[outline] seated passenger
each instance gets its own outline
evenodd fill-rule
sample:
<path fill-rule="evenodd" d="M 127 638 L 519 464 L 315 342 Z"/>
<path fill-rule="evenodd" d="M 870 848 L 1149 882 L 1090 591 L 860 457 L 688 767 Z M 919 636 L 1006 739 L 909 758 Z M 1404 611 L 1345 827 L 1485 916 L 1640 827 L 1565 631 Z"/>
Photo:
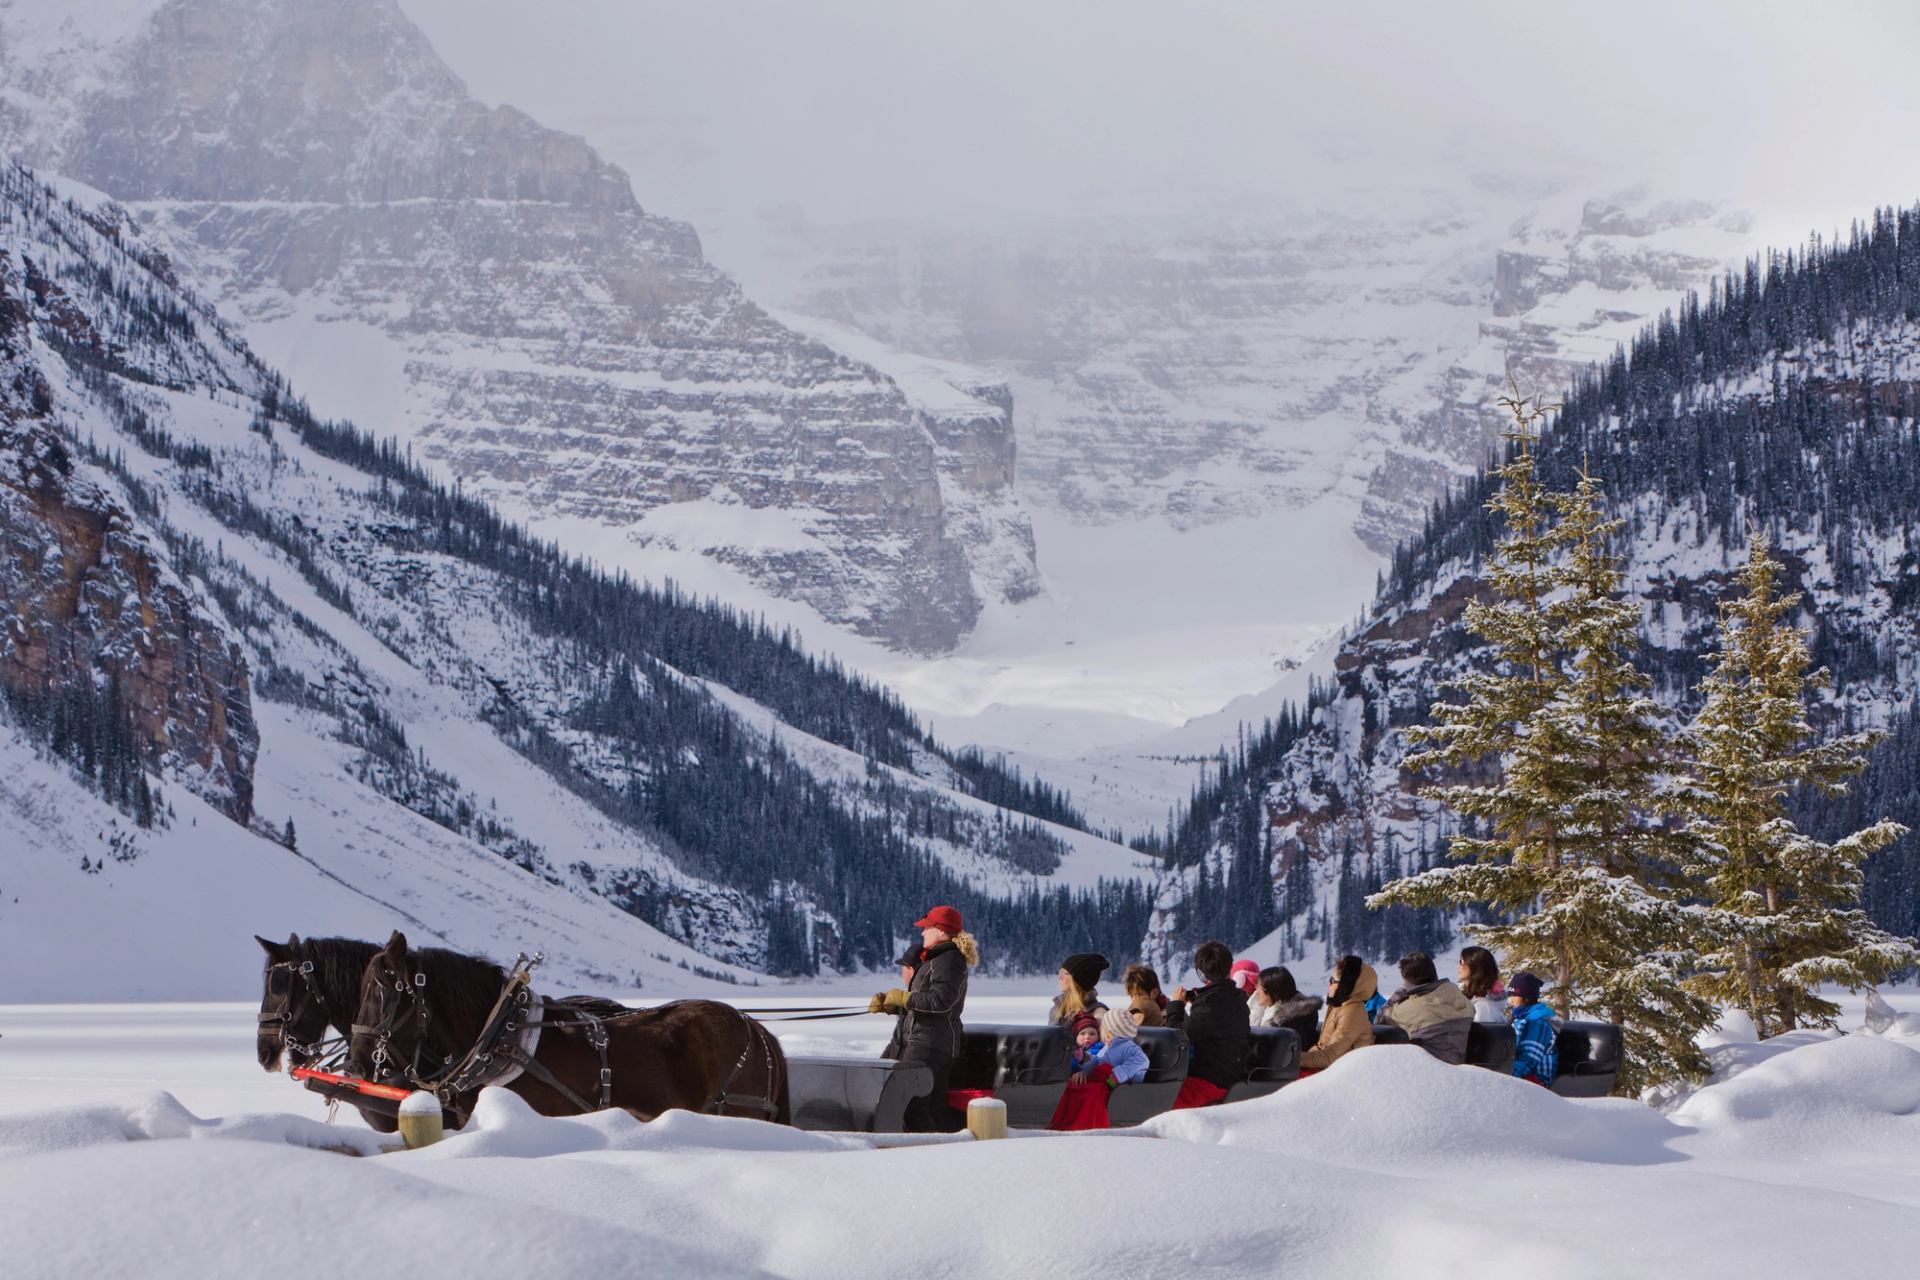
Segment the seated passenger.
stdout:
<path fill-rule="evenodd" d="M 1105 1081 L 1110 1088 L 1142 1080 L 1150 1068 L 1150 1060 L 1135 1038 L 1140 1027 L 1130 1012 L 1124 1009 L 1109 1009 L 1101 1017 L 1101 1042 L 1096 1051 L 1097 1058 L 1109 1068 Z"/>
<path fill-rule="evenodd" d="M 1458 966 L 1458 981 L 1462 991 L 1475 1008 L 1474 1021 L 1484 1023 L 1507 1023 L 1506 991 L 1501 984 L 1497 964 L 1492 952 L 1483 947 L 1469 946 L 1462 949 Z"/>
<path fill-rule="evenodd" d="M 1157 1027 L 1165 1024 L 1165 1009 L 1167 1001 L 1155 970 L 1143 964 L 1132 964 L 1125 971 L 1125 989 L 1129 999 L 1129 1010 L 1141 1027 Z"/>
<path fill-rule="evenodd" d="M 1208 940 L 1195 951 L 1194 967 L 1206 984 L 1190 994 L 1185 987 L 1175 988 L 1167 1007 L 1167 1026 L 1185 1030 L 1193 1054 L 1188 1074 L 1173 1105 L 1175 1109 L 1216 1104 L 1224 1099 L 1228 1090 L 1245 1078 L 1249 1031 L 1248 1002 L 1231 979 L 1232 953 L 1222 941 Z"/>
<path fill-rule="evenodd" d="M 1070 1036 L 1072 1041 L 1070 1082 L 1086 1083 L 1097 1063 L 1100 1044 L 1100 1017 L 1089 1011 L 1083 1011 L 1074 1017 L 1070 1025 Z"/>
<path fill-rule="evenodd" d="M 1374 1037 L 1366 1005 L 1377 989 L 1377 977 L 1374 970 L 1357 956 L 1350 955 L 1342 958 L 1330 976 L 1327 1000 L 1328 1012 L 1315 1046 L 1301 1056 L 1300 1071 L 1302 1076 L 1323 1070 L 1352 1049 L 1372 1044 Z"/>
<path fill-rule="evenodd" d="M 1108 1106 L 1113 1068 L 1103 1057 L 1099 1016 L 1083 1010 L 1073 1018 L 1069 1028 L 1073 1044 L 1070 1063 L 1071 1074 L 1049 1123 L 1049 1129 L 1069 1131 L 1105 1128 L 1110 1126 Z"/>
<path fill-rule="evenodd" d="M 1433 957 L 1424 952 L 1413 952 L 1398 962 L 1403 984 L 1378 1015 L 1375 1021 L 1398 1026 L 1407 1032 L 1411 1041 L 1442 1061 L 1456 1066 L 1465 1062 L 1470 1027 L 1474 1019 L 1474 1007 L 1452 982 L 1438 979 Z"/>
<path fill-rule="evenodd" d="M 1251 998 L 1258 985 L 1259 966 L 1254 960 L 1244 958 L 1235 961 L 1231 968 L 1230 975 L 1233 982 L 1246 998 Z"/>
<path fill-rule="evenodd" d="M 1324 998 L 1300 994 L 1291 972 L 1286 967 L 1273 967 L 1262 971 L 1259 976 L 1259 986 L 1254 997 L 1253 1026 L 1287 1028 L 1295 1032 L 1303 1051 L 1313 1045 L 1317 1038 L 1318 1013 Z"/>
<path fill-rule="evenodd" d="M 1542 982 L 1536 975 L 1523 971 L 1514 974 L 1508 986 L 1509 1017 L 1516 1035 L 1516 1053 L 1512 1074 L 1544 1086 L 1549 1086 L 1557 1073 L 1557 1055 L 1555 1046 L 1560 1024 L 1553 1010 L 1539 1000 Z"/>
<path fill-rule="evenodd" d="M 1092 953 L 1079 953 L 1066 957 L 1058 974 L 1060 993 L 1054 999 L 1049 1016 L 1049 1024 L 1069 1027 L 1079 1013 L 1086 1012 L 1097 1014 L 1107 1008 L 1099 999 L 1095 986 L 1100 976 L 1110 965 L 1105 956 Z"/>

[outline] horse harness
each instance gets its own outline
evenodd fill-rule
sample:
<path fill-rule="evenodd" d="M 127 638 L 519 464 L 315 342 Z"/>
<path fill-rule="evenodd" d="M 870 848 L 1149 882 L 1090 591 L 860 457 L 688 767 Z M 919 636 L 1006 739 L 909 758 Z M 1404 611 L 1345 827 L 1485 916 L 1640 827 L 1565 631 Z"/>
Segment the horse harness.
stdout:
<path fill-rule="evenodd" d="M 389 1011 L 377 1027 L 354 1023 L 353 1034 L 377 1036 L 374 1063 L 386 1062 L 390 1038 L 409 1016 L 419 1016 L 421 1035 L 414 1062 L 404 1073 L 413 1086 L 433 1093 L 447 1109 L 465 1116 L 455 1099 L 485 1087 L 506 1085 L 525 1073 L 557 1092 L 583 1114 L 612 1107 L 613 1082 L 606 1022 L 622 1014 L 597 1012 L 587 1006 L 620 1009 L 611 1002 L 581 999 L 551 1000 L 538 996 L 530 987 L 531 974 L 544 957 L 538 951 L 531 957 L 520 953 L 473 1045 L 456 1061 L 449 1057 L 443 1070 L 430 1075 L 419 1062 L 432 1012 L 424 999 L 425 974 L 401 975 L 394 987 L 409 998 Z M 599 1057 L 597 1102 L 591 1102 L 559 1079 L 535 1056 L 543 1030 L 581 1029 Z M 728 1091 L 758 1047 L 766 1069 L 769 1095 L 773 1095 L 773 1056 L 766 1044 L 771 1034 L 742 1013 L 748 1032 L 743 1051 L 705 1111 L 716 1114 L 729 1105 L 755 1108 L 771 1119 L 779 1110 L 771 1096 L 740 1096 Z"/>
<path fill-rule="evenodd" d="M 774 1076 L 774 1054 L 769 1048 L 772 1034 L 745 1013 L 735 1010 L 747 1032 L 742 1051 L 714 1097 L 705 1108 L 707 1114 L 721 1114 L 728 1107 L 745 1107 L 759 1111 L 765 1119 L 774 1120 L 778 1118 L 777 1089 Z M 739 1077 L 755 1048 L 759 1050 L 766 1083 L 765 1091 L 758 1095 L 741 1095 L 730 1092 L 732 1084 Z"/>

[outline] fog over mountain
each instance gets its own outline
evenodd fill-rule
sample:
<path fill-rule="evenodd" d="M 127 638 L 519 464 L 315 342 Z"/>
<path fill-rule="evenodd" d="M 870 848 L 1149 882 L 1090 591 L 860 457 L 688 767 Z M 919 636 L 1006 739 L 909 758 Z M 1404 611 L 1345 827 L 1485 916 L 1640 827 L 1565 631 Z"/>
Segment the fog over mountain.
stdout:
<path fill-rule="evenodd" d="M 1212 196 L 1271 190 L 1312 197 L 1325 161 L 1363 158 L 1374 175 L 1400 181 L 1416 166 L 1437 177 L 1480 166 L 1683 188 L 1761 210 L 1765 237 L 1793 241 L 1813 227 L 1843 226 L 1863 207 L 1904 198 L 1920 165 L 1919 108 L 1903 89 L 1920 13 L 1901 3 L 1842 4 L 1810 17 L 1803 6 L 1762 2 L 1527 8 L 1478 2 L 1395 11 L 1392 40 L 1382 39 L 1376 14 L 1298 6 L 1063 2 L 724 4 L 563 0 L 535 7 L 504 0 L 406 0 L 403 6 L 480 97 L 516 103 L 551 125 L 582 132 L 632 173 L 644 197 L 697 224 L 723 258 L 737 227 L 784 205 L 825 221 L 901 216 L 967 222 L 1000 214 L 1118 213 L 1124 203 L 1177 212 Z"/>

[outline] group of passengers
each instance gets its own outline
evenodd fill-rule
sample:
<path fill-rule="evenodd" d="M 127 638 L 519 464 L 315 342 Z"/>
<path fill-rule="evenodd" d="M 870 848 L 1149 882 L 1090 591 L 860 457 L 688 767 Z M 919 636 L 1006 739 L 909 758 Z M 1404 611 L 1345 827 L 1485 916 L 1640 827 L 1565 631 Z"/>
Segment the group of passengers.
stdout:
<path fill-rule="evenodd" d="M 1252 1027 L 1291 1028 L 1300 1040 L 1300 1075 L 1318 1073 L 1352 1050 L 1374 1043 L 1376 1025 L 1396 1027 L 1414 1044 L 1446 1063 L 1464 1064 L 1473 1022 L 1509 1025 L 1515 1037 L 1514 1075 L 1545 1086 L 1555 1077 L 1558 1019 L 1540 999 L 1542 982 L 1530 972 L 1515 972 L 1503 985 L 1493 953 L 1473 945 L 1462 950 L 1455 981 L 1440 979 L 1431 955 L 1417 951 L 1399 960 L 1401 986 L 1390 998 L 1379 995 L 1376 970 L 1356 955 L 1343 956 L 1330 973 L 1325 997 L 1304 995 L 1289 970 L 1235 959 L 1225 943 L 1212 939 L 1197 948 L 1192 961 L 1202 985 L 1164 993 L 1154 969 L 1135 963 L 1124 970 L 1125 1004 L 1107 1005 L 1096 986 L 1111 965 L 1104 955 L 1072 954 L 1061 965 L 1049 1022 L 1068 1028 L 1072 1043 L 1071 1077 L 1053 1119 L 1053 1129 L 1107 1128 L 1110 1091 L 1147 1075 L 1151 1060 L 1136 1039 L 1140 1028 L 1168 1026 L 1185 1032 L 1190 1060 L 1174 1109 L 1218 1104 L 1246 1075 Z M 934 1089 L 908 1106 L 905 1123 L 911 1131 L 957 1128 L 953 1097 L 948 1080 L 963 1043 L 961 1020 L 969 968 L 978 963 L 979 951 L 955 907 L 938 906 L 917 922 L 922 943 L 900 956 L 902 986 L 874 996 L 868 1008 L 901 1018 L 884 1056 L 928 1065 Z"/>
<path fill-rule="evenodd" d="M 1530 972 L 1515 973 L 1503 986 L 1494 955 L 1483 947 L 1464 948 L 1455 980 L 1440 979 L 1431 955 L 1417 951 L 1399 961 L 1401 988 L 1382 998 L 1374 968 L 1356 955 L 1343 956 L 1329 976 L 1326 997 L 1303 995 L 1289 969 L 1234 959 L 1226 944 L 1215 940 L 1200 945 L 1192 963 L 1203 984 L 1164 994 L 1155 971 L 1143 965 L 1129 965 L 1122 978 L 1128 1002 L 1109 1009 L 1094 985 L 1109 966 L 1104 956 L 1076 953 L 1063 963 L 1049 1021 L 1069 1027 L 1074 1040 L 1073 1074 L 1052 1126 L 1057 1129 L 1105 1128 L 1107 1096 L 1113 1088 L 1145 1077 L 1150 1060 L 1134 1039 L 1140 1027 L 1164 1025 L 1184 1030 L 1191 1055 L 1187 1073 L 1173 1104 L 1174 1109 L 1218 1104 L 1244 1076 L 1252 1027 L 1292 1029 L 1301 1043 L 1300 1075 L 1319 1073 L 1348 1052 L 1375 1042 L 1377 1026 L 1396 1026 L 1414 1043 L 1445 1063 L 1464 1064 L 1473 1022 L 1495 1023 L 1512 1028 L 1516 1043 L 1513 1074 L 1541 1085 L 1552 1082 L 1558 1021 L 1550 1007 L 1540 1002 L 1542 982 Z"/>

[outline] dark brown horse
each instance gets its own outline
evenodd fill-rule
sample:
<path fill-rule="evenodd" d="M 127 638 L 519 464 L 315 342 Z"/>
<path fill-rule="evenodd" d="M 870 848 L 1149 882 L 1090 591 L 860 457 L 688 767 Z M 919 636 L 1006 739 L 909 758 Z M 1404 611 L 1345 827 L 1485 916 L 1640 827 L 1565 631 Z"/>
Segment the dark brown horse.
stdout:
<path fill-rule="evenodd" d="M 361 980 L 369 961 L 381 948 L 374 942 L 334 937 L 303 940 L 295 933 L 283 945 L 255 935 L 267 958 L 263 975 L 263 997 L 257 1021 L 257 1053 L 262 1068 L 270 1072 L 315 1064 L 323 1058 L 330 1029 L 344 1046 L 359 1000 Z M 397 1126 L 393 1116 L 365 1107 L 356 1107 L 375 1131 L 394 1132 Z"/>
<path fill-rule="evenodd" d="M 481 1083 L 452 1092 L 448 1082 L 474 1079 L 461 1069 L 490 1071 L 543 1115 L 570 1115 L 607 1106 L 622 1108 L 646 1121 L 672 1108 L 790 1122 L 787 1063 L 776 1039 L 755 1021 L 724 1003 L 689 999 L 642 1011 L 595 1000 L 535 1001 L 503 1024 L 498 1016 L 511 974 L 486 959 L 438 949 L 412 949 L 398 930 L 365 967 L 350 1044 L 349 1067 L 364 1079 L 436 1089 L 455 1113 L 469 1114 Z M 484 1067 L 474 1050 L 493 1017 L 496 1024 L 512 1028 L 491 1051 L 500 1061 Z M 528 1017 L 539 1020 L 537 1043 L 524 1070 L 511 1059 Z"/>

